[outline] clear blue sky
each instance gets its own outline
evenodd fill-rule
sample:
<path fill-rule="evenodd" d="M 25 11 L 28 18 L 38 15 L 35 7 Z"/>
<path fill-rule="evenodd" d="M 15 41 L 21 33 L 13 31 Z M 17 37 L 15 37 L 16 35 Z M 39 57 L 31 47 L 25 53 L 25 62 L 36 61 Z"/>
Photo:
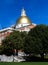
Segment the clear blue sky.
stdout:
<path fill-rule="evenodd" d="M 16 23 L 16 21 L 20 15 L 21 13 L 21 9 L 24 7 L 26 11 L 27 16 L 30 18 L 33 23 L 40 24 L 47 24 L 48 26 L 48 0 L 0 0 L 0 29 L 4 27 L 8 27 Z"/>

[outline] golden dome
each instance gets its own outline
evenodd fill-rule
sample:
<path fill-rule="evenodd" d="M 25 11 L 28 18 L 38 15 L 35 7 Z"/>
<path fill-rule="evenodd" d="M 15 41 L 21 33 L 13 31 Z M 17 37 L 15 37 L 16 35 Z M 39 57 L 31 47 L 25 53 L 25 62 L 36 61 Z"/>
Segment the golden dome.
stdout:
<path fill-rule="evenodd" d="M 27 16 L 26 15 L 24 8 L 23 8 L 21 12 L 21 14 L 20 18 L 16 21 L 16 25 L 19 24 L 31 24 L 31 22 Z"/>
<path fill-rule="evenodd" d="M 16 24 L 31 24 L 31 23 L 28 17 L 26 16 L 22 16 L 17 20 Z"/>

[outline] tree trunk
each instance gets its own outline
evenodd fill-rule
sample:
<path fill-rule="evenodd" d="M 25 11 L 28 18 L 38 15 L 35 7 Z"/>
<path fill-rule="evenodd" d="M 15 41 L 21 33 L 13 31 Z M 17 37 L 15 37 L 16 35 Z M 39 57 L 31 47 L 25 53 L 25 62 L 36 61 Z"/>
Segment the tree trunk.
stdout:
<path fill-rule="evenodd" d="M 14 49 L 14 56 L 18 56 L 18 50 Z"/>
<path fill-rule="evenodd" d="M 44 61 L 44 53 L 41 53 L 41 61 Z"/>
<path fill-rule="evenodd" d="M 16 56 L 18 56 L 18 50 L 16 50 Z"/>

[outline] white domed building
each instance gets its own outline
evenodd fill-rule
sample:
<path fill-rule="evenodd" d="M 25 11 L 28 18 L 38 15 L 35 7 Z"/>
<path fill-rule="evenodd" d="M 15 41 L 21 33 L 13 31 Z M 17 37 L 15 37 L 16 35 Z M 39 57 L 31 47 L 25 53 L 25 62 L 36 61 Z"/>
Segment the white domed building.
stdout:
<path fill-rule="evenodd" d="M 27 17 L 24 9 L 22 9 L 21 14 L 21 15 L 17 20 L 15 25 L 15 29 L 19 31 L 27 31 L 27 33 L 30 29 L 35 27 L 36 25 L 31 23 L 30 19 Z"/>
<path fill-rule="evenodd" d="M 30 31 L 30 29 L 35 27 L 37 25 L 32 23 L 31 23 L 30 19 L 27 17 L 24 9 L 22 9 L 21 14 L 21 16 L 17 19 L 16 24 L 10 27 L 0 30 L 0 46 L 2 42 L 2 41 L 6 36 L 11 35 L 9 34 L 13 32 L 13 30 L 20 31 L 21 32 L 22 31 L 26 31 L 26 32 Z"/>

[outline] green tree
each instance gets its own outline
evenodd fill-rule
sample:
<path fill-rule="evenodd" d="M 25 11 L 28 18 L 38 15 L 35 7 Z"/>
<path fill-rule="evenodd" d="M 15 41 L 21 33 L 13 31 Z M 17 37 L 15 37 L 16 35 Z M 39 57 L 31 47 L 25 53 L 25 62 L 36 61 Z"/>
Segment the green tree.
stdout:
<path fill-rule="evenodd" d="M 3 54 L 4 46 L 2 45 L 0 45 L 0 55 Z"/>
<path fill-rule="evenodd" d="M 16 49 L 16 50 L 18 56 L 18 50 L 21 50 L 19 49 L 23 50 L 24 44 L 23 46 L 26 34 L 26 32 L 23 32 L 15 31 L 11 33 L 10 36 L 6 37 L 3 41 L 4 49 L 5 50 L 10 53 L 12 50 Z M 6 52 L 5 51 L 5 53 L 6 53 Z M 12 54 L 12 53 L 11 52 L 11 54 Z"/>
<path fill-rule="evenodd" d="M 44 54 L 47 53 L 48 53 L 48 29 L 47 31 L 48 27 L 48 26 L 44 25 L 37 25 L 36 27 L 30 30 L 26 39 L 25 38 L 24 50 L 25 52 L 30 54 L 35 53 L 36 54 L 40 54 L 42 59 L 44 59 Z"/>

